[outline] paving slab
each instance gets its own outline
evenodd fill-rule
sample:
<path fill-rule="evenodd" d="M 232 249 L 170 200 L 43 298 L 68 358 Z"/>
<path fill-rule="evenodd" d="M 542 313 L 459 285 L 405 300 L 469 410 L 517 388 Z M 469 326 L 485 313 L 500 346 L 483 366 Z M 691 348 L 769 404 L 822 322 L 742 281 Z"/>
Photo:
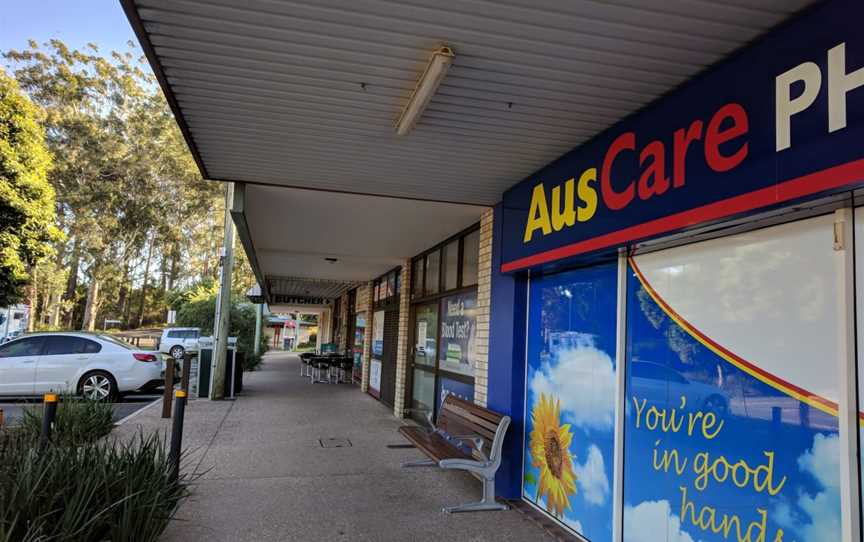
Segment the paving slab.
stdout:
<path fill-rule="evenodd" d="M 352 385 L 311 384 L 299 375 L 299 359 L 291 353 L 267 353 L 260 371 L 245 374 L 243 395 L 235 401 L 214 402 L 202 399 L 189 402 L 183 445 L 188 454 L 183 470 L 197 474 L 191 497 L 182 504 L 161 539 L 168 542 L 201 539 L 212 541 L 292 541 L 347 540 L 356 541 L 455 540 L 475 542 L 553 540 L 544 530 L 517 511 L 447 515 L 440 508 L 479 499 L 480 483 L 467 473 L 400 468 L 400 462 L 422 457 L 416 449 L 387 449 L 386 444 L 404 443 L 396 429 L 405 422 L 394 417 L 389 409 Z M 140 431 L 170 431 L 170 420 L 161 420 L 159 407 L 146 410 L 114 431 L 117 438 L 128 438 Z M 318 439 L 350 440 L 350 447 L 323 448 Z"/>

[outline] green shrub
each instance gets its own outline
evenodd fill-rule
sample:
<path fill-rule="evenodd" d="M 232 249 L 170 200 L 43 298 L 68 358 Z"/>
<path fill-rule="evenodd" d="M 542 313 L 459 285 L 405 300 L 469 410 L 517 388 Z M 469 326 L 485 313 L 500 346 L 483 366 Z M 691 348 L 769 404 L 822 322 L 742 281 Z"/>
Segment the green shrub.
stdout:
<path fill-rule="evenodd" d="M 126 443 L 102 440 L 73 447 L 54 445 L 41 449 L 26 431 L 14 431 L 0 435 L 0 542 L 24 541 L 99 542 L 106 540 L 117 542 L 147 542 L 156 540 L 173 514 L 179 501 L 187 495 L 185 475 L 175 482 L 170 477 L 172 468 L 161 438 L 156 434 L 146 437 L 141 433 L 134 441 Z"/>
<path fill-rule="evenodd" d="M 176 300 L 175 304 L 178 308 L 176 325 L 180 327 L 199 327 L 204 335 L 211 333 L 214 327 L 215 309 L 217 292 L 215 283 L 208 285 L 201 285 Z M 260 355 L 254 356 L 254 340 L 256 316 L 256 309 L 254 304 L 232 302 L 230 313 L 229 335 L 237 337 L 237 349 L 245 354 L 244 370 L 254 370 L 260 363 Z M 262 353 L 269 347 L 263 332 L 258 351 Z"/>
<path fill-rule="evenodd" d="M 109 402 L 90 401 L 70 395 L 60 397 L 52 438 L 56 444 L 73 446 L 95 441 L 108 434 L 113 426 L 113 408 Z M 41 431 L 44 407 L 40 405 L 24 408 L 20 429 L 24 437 L 35 441 L 39 436 Z"/>

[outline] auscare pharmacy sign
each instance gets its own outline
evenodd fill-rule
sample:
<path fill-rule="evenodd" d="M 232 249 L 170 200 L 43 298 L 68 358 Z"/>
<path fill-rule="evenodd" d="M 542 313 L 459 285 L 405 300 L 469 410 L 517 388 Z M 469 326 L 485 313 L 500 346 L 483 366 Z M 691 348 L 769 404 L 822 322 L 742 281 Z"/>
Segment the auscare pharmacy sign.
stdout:
<path fill-rule="evenodd" d="M 859 0 L 834 0 L 821 5 L 767 35 L 752 46 L 692 80 L 668 96 L 599 135 L 511 188 L 504 196 L 503 272 L 518 270 L 675 231 L 820 194 L 842 190 L 864 182 L 864 35 L 864 3 Z"/>

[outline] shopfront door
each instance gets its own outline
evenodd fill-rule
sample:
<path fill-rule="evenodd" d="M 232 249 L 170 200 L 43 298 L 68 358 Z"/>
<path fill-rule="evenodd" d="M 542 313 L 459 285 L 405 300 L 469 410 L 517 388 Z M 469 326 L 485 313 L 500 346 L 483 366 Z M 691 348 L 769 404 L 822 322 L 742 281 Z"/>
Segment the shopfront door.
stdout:
<path fill-rule="evenodd" d="M 436 366 L 438 339 L 438 302 L 414 306 L 414 339 L 412 351 L 412 358 L 411 417 L 422 422 L 427 414 L 434 411 L 436 391 Z"/>
<path fill-rule="evenodd" d="M 383 352 L 381 359 L 381 379 L 380 400 L 389 406 L 393 406 L 395 399 L 396 365 L 398 342 L 398 332 L 399 312 L 398 308 L 385 311 L 384 325 Z"/>

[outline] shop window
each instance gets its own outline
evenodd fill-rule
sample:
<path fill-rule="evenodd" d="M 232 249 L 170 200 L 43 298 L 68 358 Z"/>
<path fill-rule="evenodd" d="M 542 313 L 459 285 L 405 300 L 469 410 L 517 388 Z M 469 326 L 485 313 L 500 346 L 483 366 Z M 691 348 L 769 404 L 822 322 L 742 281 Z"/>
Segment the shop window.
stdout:
<path fill-rule="evenodd" d="M 436 250 L 426 256 L 425 275 L 425 286 L 424 290 L 426 295 L 433 295 L 439 293 L 440 264 L 441 262 L 440 251 Z"/>
<path fill-rule="evenodd" d="M 480 234 L 479 229 L 463 237 L 462 285 L 463 287 L 477 284 L 478 280 L 479 244 Z"/>
<path fill-rule="evenodd" d="M 476 339 L 477 295 L 475 291 L 446 297 L 441 300 L 440 316 L 440 344 L 438 354 L 438 364 L 440 370 L 473 377 L 476 355 Z"/>
<path fill-rule="evenodd" d="M 864 415 L 864 325 L 861 324 L 864 320 L 864 207 L 855 208 L 854 227 L 855 253 L 856 319 L 858 323 L 856 327 L 857 337 L 858 406 L 859 446 L 859 474 L 862 489 L 864 489 L 864 423 L 862 419 Z M 861 499 L 862 515 L 862 522 L 864 522 L 864 499 Z"/>
<path fill-rule="evenodd" d="M 424 260 L 422 257 L 415 259 L 412 263 L 412 270 L 411 275 L 412 291 L 411 295 L 412 299 L 423 297 L 423 270 Z"/>
<path fill-rule="evenodd" d="M 623 522 L 623 540 L 642 540 L 650 527 L 652 541 L 731 540 L 776 540 L 841 540 L 840 473 L 841 450 L 836 405 L 839 399 L 838 378 L 840 364 L 837 259 L 833 249 L 833 219 L 830 215 L 634 257 L 628 267 L 627 302 L 627 352 Z M 730 525 L 728 538 L 715 527 Z"/>
<path fill-rule="evenodd" d="M 615 435 L 616 366 L 617 264 L 605 264 L 531 280 L 527 351 L 526 397 L 523 487 L 523 497 L 570 529 L 592 542 L 611 542 L 614 500 L 612 495 Z M 654 531 L 645 531 L 645 536 L 626 540 L 653 540 Z"/>
<path fill-rule="evenodd" d="M 459 253 L 459 240 L 457 239 L 444 246 L 443 251 L 443 276 L 444 290 L 447 291 L 458 288 Z"/>

